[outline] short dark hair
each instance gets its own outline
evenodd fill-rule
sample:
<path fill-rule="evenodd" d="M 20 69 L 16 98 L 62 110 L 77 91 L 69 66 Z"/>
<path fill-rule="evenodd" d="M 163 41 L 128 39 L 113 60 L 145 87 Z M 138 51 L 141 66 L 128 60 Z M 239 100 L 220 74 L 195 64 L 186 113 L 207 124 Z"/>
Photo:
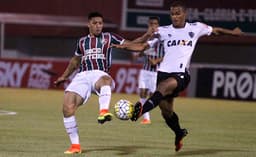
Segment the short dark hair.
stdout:
<path fill-rule="evenodd" d="M 157 16 L 151 16 L 150 15 L 149 20 L 157 20 L 159 24 L 160 22 L 160 18 Z"/>
<path fill-rule="evenodd" d="M 181 0 L 174 0 L 173 2 L 172 0 L 170 7 L 182 7 L 185 12 L 187 8 L 185 2 Z"/>
<path fill-rule="evenodd" d="M 97 12 L 92 12 L 88 14 L 88 20 L 90 20 L 95 17 L 101 17 L 103 20 L 103 15 L 101 13 Z"/>

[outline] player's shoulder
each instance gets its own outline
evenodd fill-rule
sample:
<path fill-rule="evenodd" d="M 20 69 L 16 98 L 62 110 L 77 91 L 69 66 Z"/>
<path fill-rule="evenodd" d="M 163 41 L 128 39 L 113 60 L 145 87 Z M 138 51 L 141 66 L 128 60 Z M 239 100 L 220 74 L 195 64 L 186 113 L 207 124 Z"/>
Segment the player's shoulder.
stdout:
<path fill-rule="evenodd" d="M 83 36 L 78 39 L 79 42 L 84 41 L 87 37 L 88 39 L 88 34 L 87 36 Z"/>
<path fill-rule="evenodd" d="M 160 26 L 158 27 L 158 31 L 161 35 L 163 33 L 164 35 L 166 31 L 170 31 L 171 25 L 166 25 L 164 26 Z"/>
<path fill-rule="evenodd" d="M 207 24 L 200 22 L 187 22 L 190 27 L 202 27 L 207 26 Z"/>
<path fill-rule="evenodd" d="M 162 26 L 160 26 L 159 25 L 158 30 L 166 30 L 170 28 L 172 26 L 170 25 L 166 25 Z"/>
<path fill-rule="evenodd" d="M 121 41 L 125 40 L 125 38 L 118 34 L 111 32 L 110 33 L 111 38 L 115 39 L 116 40 Z"/>
<path fill-rule="evenodd" d="M 113 32 L 103 32 L 103 35 L 112 36 L 110 37 L 114 37 L 123 38 L 121 36 Z"/>

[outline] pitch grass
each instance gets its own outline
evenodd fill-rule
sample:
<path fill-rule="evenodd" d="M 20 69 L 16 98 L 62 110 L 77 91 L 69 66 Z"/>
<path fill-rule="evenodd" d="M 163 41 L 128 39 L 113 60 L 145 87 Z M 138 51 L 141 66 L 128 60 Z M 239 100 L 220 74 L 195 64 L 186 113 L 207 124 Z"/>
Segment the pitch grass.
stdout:
<path fill-rule="evenodd" d="M 73 156 L 89 157 L 114 157 L 118 156 L 129 157 L 174 157 L 178 156 L 191 157 L 256 157 L 256 102 L 229 101 L 204 99 L 177 98 L 175 102 L 175 108 L 180 117 L 181 124 L 189 130 L 189 134 L 184 141 L 184 148 L 179 152 L 175 154 L 174 147 L 174 134 L 167 127 L 162 119 L 158 108 L 151 112 L 152 121 L 152 125 L 142 125 L 138 122 L 122 121 L 115 118 L 112 122 L 101 125 L 97 123 L 98 103 L 97 97 L 93 96 L 89 101 L 87 105 L 81 107 L 77 113 L 77 119 L 79 126 L 81 144 L 84 150 L 83 154 Z M 54 157 L 71 156 L 73 155 L 64 155 L 63 151 L 69 147 L 69 140 L 64 130 L 62 118 L 62 105 L 63 91 L 37 90 L 0 88 L 0 110 L 16 111 L 18 115 L 0 116 L 0 157 Z M 138 99 L 137 95 L 113 94 L 112 104 L 119 99 L 124 98 L 134 102 Z"/>

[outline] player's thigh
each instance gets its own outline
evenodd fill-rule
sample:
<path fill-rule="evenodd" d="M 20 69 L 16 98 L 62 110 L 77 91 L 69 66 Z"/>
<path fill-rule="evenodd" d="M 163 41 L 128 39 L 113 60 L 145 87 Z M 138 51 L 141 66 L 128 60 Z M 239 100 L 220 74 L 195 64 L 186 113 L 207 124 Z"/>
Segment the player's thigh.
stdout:
<path fill-rule="evenodd" d="M 177 80 L 173 77 L 169 77 L 169 78 L 162 81 L 158 83 L 157 90 L 161 92 L 164 96 L 170 94 L 172 94 L 175 89 L 177 88 L 178 84 Z"/>
<path fill-rule="evenodd" d="M 108 75 L 104 75 L 102 76 L 96 81 L 95 86 L 95 90 L 99 92 L 101 87 L 106 85 L 111 86 L 112 86 L 113 82 L 113 79 Z"/>
<path fill-rule="evenodd" d="M 90 80 L 87 79 L 87 74 L 84 72 L 80 73 L 78 73 L 71 82 L 65 90 L 65 99 L 66 104 L 70 104 L 76 106 L 78 106 L 86 102 L 90 96 L 92 91 L 91 89 L 91 85 Z"/>

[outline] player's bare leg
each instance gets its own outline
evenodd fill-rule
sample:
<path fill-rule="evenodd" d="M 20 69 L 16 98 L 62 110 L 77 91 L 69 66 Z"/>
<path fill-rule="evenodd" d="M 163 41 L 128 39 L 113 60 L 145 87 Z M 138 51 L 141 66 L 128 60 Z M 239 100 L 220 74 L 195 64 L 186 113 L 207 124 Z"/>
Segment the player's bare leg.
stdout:
<path fill-rule="evenodd" d="M 79 140 L 78 128 L 75 116 L 75 113 L 77 109 L 83 102 L 83 98 L 78 95 L 78 94 L 71 92 L 66 92 L 64 96 L 63 113 L 64 117 L 63 119 L 67 134 L 68 134 L 71 142 L 71 147 L 63 153 L 68 154 L 80 153 L 82 152 Z"/>

